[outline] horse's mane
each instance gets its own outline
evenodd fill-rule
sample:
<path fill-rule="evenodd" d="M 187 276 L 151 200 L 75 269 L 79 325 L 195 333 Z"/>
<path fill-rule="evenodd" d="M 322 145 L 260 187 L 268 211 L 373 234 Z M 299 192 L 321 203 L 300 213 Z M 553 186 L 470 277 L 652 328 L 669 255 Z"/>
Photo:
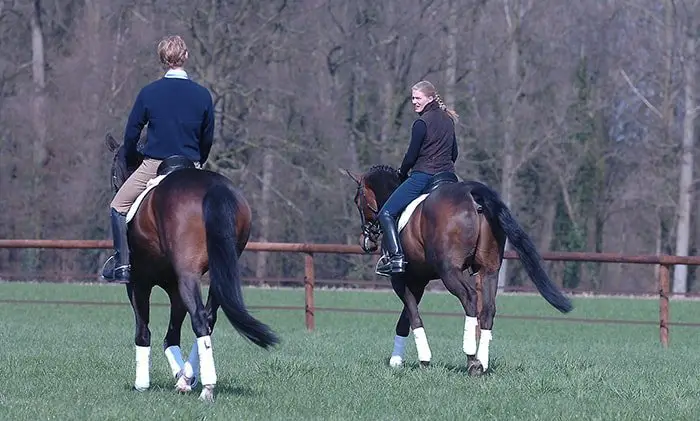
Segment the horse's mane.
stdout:
<path fill-rule="evenodd" d="M 369 188 L 374 191 L 376 197 L 385 200 L 395 190 L 400 183 L 399 171 L 388 165 L 374 165 L 366 172 L 364 177 Z"/>
<path fill-rule="evenodd" d="M 366 175 L 367 178 L 374 178 L 372 179 L 389 177 L 399 179 L 399 171 L 390 166 L 381 164 L 372 166 L 367 172 Z"/>

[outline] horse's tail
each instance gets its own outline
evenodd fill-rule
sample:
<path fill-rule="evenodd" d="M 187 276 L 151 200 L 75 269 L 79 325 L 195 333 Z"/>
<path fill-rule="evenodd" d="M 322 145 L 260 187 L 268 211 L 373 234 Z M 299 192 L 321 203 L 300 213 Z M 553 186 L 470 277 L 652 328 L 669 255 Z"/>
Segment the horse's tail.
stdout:
<path fill-rule="evenodd" d="M 477 203 L 482 206 L 487 217 L 491 223 L 497 222 L 503 230 L 514 248 L 518 253 L 520 259 L 526 271 L 542 296 L 553 306 L 563 313 L 571 311 L 573 307 L 570 301 L 549 278 L 541 263 L 542 259 L 533 242 L 513 216 L 508 208 L 501 200 L 496 192 L 481 183 L 475 183 L 472 188 L 471 193 Z"/>
<path fill-rule="evenodd" d="M 244 303 L 238 261 L 236 223 L 238 204 L 233 192 L 226 186 L 221 183 L 209 188 L 203 199 L 203 211 L 209 263 L 210 287 L 216 300 L 236 330 L 245 337 L 260 347 L 266 348 L 277 343 L 278 339 L 268 326 L 259 321 L 249 314 Z"/>

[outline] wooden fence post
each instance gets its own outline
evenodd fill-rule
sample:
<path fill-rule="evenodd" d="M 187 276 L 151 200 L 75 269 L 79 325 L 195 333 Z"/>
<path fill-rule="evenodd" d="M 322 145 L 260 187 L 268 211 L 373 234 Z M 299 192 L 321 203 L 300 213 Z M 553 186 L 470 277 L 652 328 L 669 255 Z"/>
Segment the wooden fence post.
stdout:
<path fill-rule="evenodd" d="M 669 318 L 669 301 L 670 279 L 670 272 L 669 265 L 663 263 L 659 268 L 659 288 L 660 308 L 659 312 L 660 326 L 660 339 L 663 347 L 667 348 L 669 340 L 669 330 L 668 326 Z"/>
<path fill-rule="evenodd" d="M 305 274 L 304 278 L 305 294 L 305 321 L 307 330 L 311 331 L 315 329 L 314 308 L 314 287 L 315 281 L 314 266 L 313 253 L 305 253 Z"/>

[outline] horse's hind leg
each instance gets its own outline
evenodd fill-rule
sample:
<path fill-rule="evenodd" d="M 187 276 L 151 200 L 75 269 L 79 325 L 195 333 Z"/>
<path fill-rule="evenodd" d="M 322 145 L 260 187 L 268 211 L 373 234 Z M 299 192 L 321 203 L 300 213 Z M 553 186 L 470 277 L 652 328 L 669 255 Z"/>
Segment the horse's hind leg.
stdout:
<path fill-rule="evenodd" d="M 191 391 L 197 384 L 196 376 L 199 370 L 199 365 L 198 344 L 196 340 L 193 343 L 187 362 L 185 362 L 181 375 L 178 375 L 178 381 L 176 385 L 177 391 L 186 392 Z M 207 315 L 207 321 L 209 328 L 210 335 L 212 334 L 216 323 L 217 316 L 218 304 L 210 289 L 205 307 L 205 311 Z"/>
<path fill-rule="evenodd" d="M 134 389 L 141 391 L 147 390 L 150 386 L 150 365 L 151 333 L 148 326 L 150 315 L 149 307 L 152 288 L 151 286 L 140 286 L 143 284 L 132 277 L 132 281 L 127 286 L 127 293 L 134 312 L 135 320 L 135 354 L 136 369 L 134 385 Z"/>
<path fill-rule="evenodd" d="M 219 305 L 210 288 L 207 301 L 205 308 L 207 315 L 207 319 L 209 328 L 211 333 L 213 333 L 214 327 L 216 323 L 217 317 L 217 313 Z"/>
<path fill-rule="evenodd" d="M 166 292 L 170 300 L 170 318 L 167 332 L 164 339 L 163 346 L 164 352 L 172 373 L 176 380 L 176 390 L 180 392 L 189 392 L 195 386 L 196 382 L 195 376 L 198 368 L 198 358 L 196 354 L 196 341 L 193 346 L 195 355 L 194 359 L 191 354 L 188 361 L 184 363 L 180 346 L 181 338 L 181 328 L 187 313 L 187 309 L 177 289 L 177 282 L 167 284 Z M 197 363 L 193 366 L 192 362 L 193 358 Z"/>
<path fill-rule="evenodd" d="M 482 366 L 476 356 L 477 352 L 476 329 L 478 323 L 477 314 L 477 297 L 476 284 L 473 277 L 466 278 L 460 268 L 453 267 L 444 270 L 440 277 L 448 291 L 458 298 L 465 312 L 465 321 L 463 339 L 463 350 L 467 356 L 468 362 L 468 372 L 472 375 L 477 375 L 482 373 L 487 368 Z"/>
<path fill-rule="evenodd" d="M 207 312 L 203 304 L 199 284 L 199 275 L 196 273 L 184 273 L 179 275 L 179 288 L 181 297 L 190 316 L 192 322 L 192 326 L 196 339 L 197 354 L 199 358 L 200 378 L 204 387 L 199 399 L 213 401 L 213 392 L 217 379 L 214 362 L 211 338 L 211 329 L 209 323 Z"/>
<path fill-rule="evenodd" d="M 498 270 L 492 270 L 490 271 L 485 271 L 481 274 L 482 290 L 482 307 L 479 316 L 480 335 L 477 358 L 482 364 L 484 371 L 488 370 L 489 362 L 489 347 L 492 337 L 492 330 L 496 312 L 496 298 L 498 283 Z"/>

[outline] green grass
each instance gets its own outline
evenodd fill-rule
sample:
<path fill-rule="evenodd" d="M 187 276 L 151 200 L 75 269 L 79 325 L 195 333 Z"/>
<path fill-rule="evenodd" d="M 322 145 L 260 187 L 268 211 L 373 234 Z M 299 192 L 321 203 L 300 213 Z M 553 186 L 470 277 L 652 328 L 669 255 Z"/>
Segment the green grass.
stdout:
<path fill-rule="evenodd" d="M 0 371 L 3 381 L 0 391 L 0 419 L 5 420 L 169 420 L 196 419 L 219 420 L 343 420 L 356 419 L 379 420 L 700 420 L 700 354 L 697 328 L 671 326 L 671 347 L 665 350 L 659 344 L 657 325 L 586 324 L 574 322 L 523 320 L 497 317 L 491 351 L 493 373 L 478 379 L 465 375 L 465 358 L 461 350 L 462 317 L 423 316 L 434 364 L 428 369 L 417 368 L 414 342 L 408 343 L 406 368 L 390 369 L 386 363 L 391 350 L 399 303 L 392 292 L 316 291 L 316 306 L 396 310 L 395 314 L 363 314 L 321 311 L 316 314 L 316 331 L 306 332 L 303 311 L 253 310 L 254 314 L 277 331 L 284 342 L 271 353 L 253 346 L 236 333 L 221 312 L 213 340 L 218 380 L 214 405 L 198 402 L 197 393 L 177 396 L 161 347 L 168 316 L 168 307 L 151 307 L 151 328 L 153 336 L 151 390 L 141 393 L 130 391 L 134 375 L 133 318 L 123 287 L 100 285 L 0 284 L 0 299 L 120 302 L 124 305 L 0 304 Z M 574 298 L 575 310 L 567 318 L 598 318 L 658 321 L 658 301 L 635 299 Z M 540 296 L 499 296 L 500 315 L 559 316 Z M 248 305 L 303 305 L 303 290 L 245 289 Z M 420 307 L 425 311 L 459 313 L 457 299 L 448 294 L 428 293 Z M 671 308 L 672 321 L 696 322 L 700 301 L 672 301 Z M 183 351 L 188 352 L 193 339 L 187 318 L 183 336 Z M 166 303 L 165 293 L 156 289 L 153 302 Z"/>

